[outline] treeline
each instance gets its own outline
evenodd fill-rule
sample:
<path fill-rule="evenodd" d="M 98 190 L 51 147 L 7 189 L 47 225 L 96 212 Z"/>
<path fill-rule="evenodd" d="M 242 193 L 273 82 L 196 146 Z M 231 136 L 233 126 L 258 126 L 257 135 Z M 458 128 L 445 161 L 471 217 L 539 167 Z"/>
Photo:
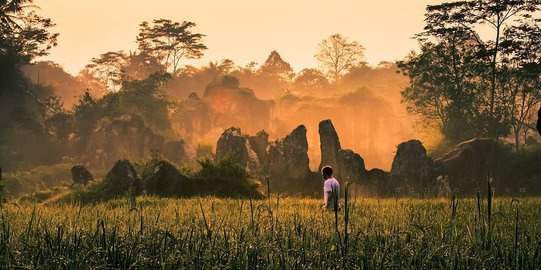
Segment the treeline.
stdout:
<path fill-rule="evenodd" d="M 254 62 L 240 67 L 228 58 L 200 67 L 184 65 L 184 59 L 201 57 L 207 48 L 204 42 L 205 35 L 197 32 L 195 23 L 160 19 L 142 23 L 135 39 L 138 48 L 134 51 L 105 52 L 96 57 L 74 78 L 53 62 L 34 62 L 37 57 L 44 56 L 56 45 L 58 34 L 50 32 L 53 22 L 26 8 L 25 1 L 11 1 L 0 4 L 0 129 L 0 163 L 11 168 L 25 168 L 39 164 L 60 162 L 63 156 L 73 156 L 85 151 L 85 144 L 95 128 L 123 115 L 135 115 L 144 121 L 144 125 L 166 138 L 175 138 L 171 117 L 184 109 L 183 100 L 192 92 L 202 94 L 208 85 L 222 85 L 233 88 L 253 89 L 258 98 L 269 99 L 285 98 L 310 102 L 311 96 L 328 97 L 364 87 L 396 105 L 402 100 L 411 113 L 421 116 L 422 121 L 442 133 L 448 145 L 476 137 L 488 136 L 505 141 L 511 138 L 517 152 L 537 142 L 532 132 L 535 112 L 541 102 L 541 41 L 540 19 L 536 17 L 540 4 L 536 1 L 465 1 L 449 3 L 427 7 L 425 31 L 416 35 L 422 48 L 397 63 L 383 63 L 373 68 L 364 62 L 364 47 L 337 33 L 321 41 L 314 55 L 321 65 L 317 68 L 306 68 L 297 73 L 276 51 L 271 52 L 266 61 L 260 65 Z M 488 25 L 494 30 L 492 39 L 482 39 L 477 30 L 480 25 Z M 400 114 L 402 107 L 397 105 L 393 109 Z"/>
<path fill-rule="evenodd" d="M 400 71 L 410 79 L 409 85 L 401 94 L 409 112 L 419 115 L 426 121 L 436 125 L 450 142 L 458 142 L 477 137 L 490 137 L 500 139 L 512 138 L 516 152 L 520 152 L 526 145 L 531 144 L 535 134 L 535 115 L 541 102 L 541 19 L 539 15 L 541 3 L 536 0 L 504 1 L 483 0 L 450 2 L 427 7 L 424 31 L 415 35 L 421 47 L 419 52 L 414 52 L 398 63 Z M 478 29 L 485 29 L 483 36 Z"/>

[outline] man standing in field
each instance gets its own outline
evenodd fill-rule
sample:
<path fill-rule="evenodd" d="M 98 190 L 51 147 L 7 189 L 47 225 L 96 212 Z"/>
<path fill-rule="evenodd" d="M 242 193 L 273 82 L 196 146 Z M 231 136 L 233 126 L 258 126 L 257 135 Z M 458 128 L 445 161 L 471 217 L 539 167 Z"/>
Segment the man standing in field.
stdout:
<path fill-rule="evenodd" d="M 340 185 L 338 181 L 333 177 L 333 171 L 332 167 L 328 166 L 324 166 L 321 171 L 323 178 L 325 179 L 323 187 L 324 195 L 324 203 L 322 206 L 323 209 L 334 210 L 335 208 L 335 202 L 338 210 L 341 206 L 338 204 Z"/>

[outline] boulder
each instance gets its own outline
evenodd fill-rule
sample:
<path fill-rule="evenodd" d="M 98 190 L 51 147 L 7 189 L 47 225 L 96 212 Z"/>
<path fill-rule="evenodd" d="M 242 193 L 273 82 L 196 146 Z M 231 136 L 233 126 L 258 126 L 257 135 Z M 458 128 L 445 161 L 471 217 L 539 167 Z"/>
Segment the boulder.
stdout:
<path fill-rule="evenodd" d="M 427 189 L 433 190 L 435 182 L 434 168 L 432 159 L 427 155 L 426 150 L 419 140 L 409 140 L 398 145 L 395 157 L 394 156 L 390 174 L 393 184 L 398 187 L 403 187 L 407 188 L 402 192 L 423 192 Z"/>
<path fill-rule="evenodd" d="M 230 156 L 234 157 L 239 164 L 244 167 L 247 171 L 252 172 L 258 172 L 261 168 L 259 160 L 257 155 L 252 149 L 248 135 L 242 134 L 240 128 L 236 127 L 231 127 L 223 132 L 219 139 L 217 143 L 216 152 L 217 158 L 221 158 L 225 157 Z"/>
<path fill-rule="evenodd" d="M 272 192 L 291 192 L 310 193 L 314 192 L 317 185 L 319 185 L 319 181 L 313 181 L 313 175 L 309 169 L 308 145 L 306 135 L 307 130 L 304 125 L 300 125 L 284 138 L 276 141 L 269 146 L 269 157 L 268 174 L 270 178 L 270 187 Z"/>
<path fill-rule="evenodd" d="M 81 165 L 76 165 L 71 168 L 71 172 L 72 178 L 74 184 L 80 184 L 84 185 L 88 184 L 88 182 L 94 179 L 90 172 L 83 166 Z"/>
<path fill-rule="evenodd" d="M 485 189 L 487 177 L 497 178 L 503 175 L 504 171 L 509 165 L 505 164 L 508 159 L 506 150 L 495 140 L 490 138 L 476 138 L 459 144 L 453 149 L 434 161 L 436 166 L 438 175 L 446 176 L 449 184 L 451 188 L 456 190 L 463 194 L 472 193 L 478 188 Z"/>
<path fill-rule="evenodd" d="M 368 171 L 365 175 L 364 185 L 362 187 L 363 191 L 363 195 L 372 196 L 387 196 L 394 195 L 394 191 L 395 191 L 391 185 L 390 178 L 390 173 L 379 169 L 375 168 Z"/>
<path fill-rule="evenodd" d="M 359 183 L 361 182 L 363 177 L 366 173 L 364 161 L 360 155 L 348 149 L 340 149 L 338 152 L 338 168 L 339 170 L 337 175 L 345 182 L 349 181 Z"/>
<path fill-rule="evenodd" d="M 330 119 L 319 122 L 320 147 L 321 151 L 321 162 L 319 168 L 320 171 L 323 166 L 329 165 L 333 167 L 334 171 L 334 176 L 340 181 L 344 183 L 347 181 L 351 181 L 353 183 L 363 184 L 363 177 L 366 173 L 364 161 L 360 155 L 348 149 L 342 149 L 338 135 Z"/>
<path fill-rule="evenodd" d="M 132 189 L 135 194 L 140 194 L 142 191 L 142 182 L 138 176 L 136 171 L 132 165 L 129 160 L 124 159 L 117 161 L 111 170 L 107 174 L 104 179 L 105 187 L 104 191 L 108 193 L 107 195 L 124 195 Z"/>
<path fill-rule="evenodd" d="M 144 180 L 147 193 L 155 195 L 164 196 L 177 196 L 183 194 L 184 188 L 188 183 L 189 179 L 178 171 L 175 166 L 170 163 L 166 161 L 161 161 L 155 166 L 153 174 Z"/>

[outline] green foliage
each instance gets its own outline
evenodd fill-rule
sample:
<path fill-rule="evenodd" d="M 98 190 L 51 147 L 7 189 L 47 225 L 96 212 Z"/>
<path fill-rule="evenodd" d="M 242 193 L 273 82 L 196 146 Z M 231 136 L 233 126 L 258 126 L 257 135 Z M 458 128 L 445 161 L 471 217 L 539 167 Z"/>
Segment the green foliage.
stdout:
<path fill-rule="evenodd" d="M 196 150 L 196 156 L 198 159 L 203 158 L 207 158 L 212 157 L 213 153 L 213 148 L 212 144 L 205 144 L 199 143 Z"/>
<path fill-rule="evenodd" d="M 0 217 L 0 247 L 0 265 L 6 268 L 69 268 L 86 269 L 100 267 L 115 269 L 135 268 L 142 269 L 417 269 L 536 269 L 540 267 L 541 256 L 536 250 L 541 236 L 539 198 L 522 198 L 518 201 L 510 198 L 479 199 L 460 199 L 454 213 L 448 200 L 394 199 L 351 199 L 335 216 L 333 212 L 321 212 L 319 199 L 283 198 L 264 200 L 251 200 L 204 198 L 180 199 L 164 199 L 144 197 L 137 199 L 138 207 L 134 209 L 127 200 L 117 200 L 85 206 L 68 204 L 40 206 L 30 203 L 5 206 Z M 491 214 L 491 226 L 486 222 Z"/>
<path fill-rule="evenodd" d="M 159 151 L 160 150 L 154 149 L 151 150 L 151 155 L 150 159 L 143 161 L 139 163 L 135 163 L 134 166 L 136 169 L 142 180 L 144 180 L 151 176 L 153 174 L 155 169 L 159 162 L 163 160 L 163 158 Z"/>
<path fill-rule="evenodd" d="M 262 196 L 258 189 L 259 185 L 255 182 L 252 182 L 249 175 L 244 168 L 239 165 L 234 157 L 225 157 L 214 160 L 209 158 L 205 158 L 198 160 L 201 168 L 194 176 L 202 183 L 201 191 L 210 194 L 221 197 L 245 197 L 258 198 Z M 201 187 L 195 186 L 196 189 Z"/>
<path fill-rule="evenodd" d="M 28 63 L 35 58 L 48 55 L 50 49 L 56 45 L 58 34 L 52 34 L 48 30 L 56 25 L 48 18 L 45 18 L 38 15 L 34 11 L 28 12 L 23 12 L 24 4 L 15 9 L 9 7 L 17 5 L 21 2 L 14 0 L 9 3 L 0 3 L 0 54 L 8 54 L 16 56 L 17 60 L 15 64 L 20 65 Z"/>
<path fill-rule="evenodd" d="M 427 7 L 425 30 L 417 35 L 422 51 L 418 54 L 414 53 L 403 61 L 399 61 L 399 69 L 410 78 L 410 85 L 401 93 L 409 111 L 423 116 L 425 120 L 439 122 L 442 133 L 455 142 L 479 136 L 489 136 L 495 138 L 506 137 L 513 128 L 517 153 L 521 143 L 518 137 L 524 130 L 526 138 L 528 131 L 526 123 L 532 122 L 533 111 L 541 102 L 541 97 L 538 90 L 541 72 L 539 58 L 541 54 L 540 41 L 540 20 L 532 15 L 541 10 L 540 1 L 482 1 L 451 2 Z M 494 32 L 483 40 L 477 31 L 481 24 L 489 24 Z"/>
<path fill-rule="evenodd" d="M 483 60 L 474 57 L 480 53 L 479 48 L 471 45 L 471 36 L 467 33 L 460 33 L 451 37 L 453 41 L 444 41 L 438 44 L 426 43 L 421 45 L 421 53 L 411 55 L 403 61 L 398 62 L 399 69 L 410 78 L 410 84 L 402 93 L 403 101 L 406 105 L 409 112 L 423 116 L 428 121 L 438 123 L 443 134 L 449 139 L 455 142 L 459 142 L 478 136 L 488 135 L 486 122 L 487 106 L 484 95 L 482 95 L 483 88 L 488 87 L 482 84 L 481 75 L 488 66 Z"/>
<path fill-rule="evenodd" d="M 55 158 L 45 159 L 42 153 L 50 152 L 49 141 L 43 129 L 44 114 L 42 104 L 36 102 L 34 93 L 30 98 L 32 86 L 21 71 L 20 67 L 37 57 L 44 56 L 48 54 L 50 48 L 56 45 L 57 34 L 50 33 L 49 29 L 54 25 L 50 19 L 40 17 L 34 12 L 26 12 L 26 1 L 13 0 L 0 2 L 0 131 L 0 164 L 7 169 L 14 169 L 24 162 L 32 165 L 41 164 L 48 161 L 55 161 Z"/>
<path fill-rule="evenodd" d="M 159 130 L 164 131 L 170 128 L 169 109 L 174 105 L 167 97 L 163 91 L 161 91 L 161 87 L 172 77 L 169 73 L 162 72 L 152 74 L 147 78 L 142 80 L 124 81 L 121 92 L 115 93 L 119 96 L 118 113 L 139 115 L 144 121 L 146 125 Z"/>
<path fill-rule="evenodd" d="M 25 170 L 10 172 L 4 172 L 3 179 L 3 183 L 7 193 L 11 197 L 17 197 L 34 193 L 43 190 L 48 190 L 57 187 L 69 186 L 72 183 L 70 170 L 73 164 L 69 163 L 60 163 L 54 165 L 37 167 L 30 170 Z"/>
<path fill-rule="evenodd" d="M 509 178 L 510 186 L 518 188 L 527 188 L 526 192 L 529 194 L 537 194 L 541 193 L 541 166 L 538 165 L 541 160 L 541 145 L 535 145 L 522 151 L 508 164 L 510 173 Z"/>
<path fill-rule="evenodd" d="M 165 95 L 161 89 L 163 86 L 171 77 L 168 73 L 161 72 L 152 74 L 147 78 L 139 80 L 126 80 L 122 82 L 122 89 L 117 92 L 113 92 L 106 95 L 100 99 L 96 99 L 87 91 L 80 98 L 78 103 L 74 105 L 72 114 L 62 112 L 56 114 L 49 118 L 48 125 L 49 132 L 56 138 L 65 139 L 70 133 L 74 133 L 77 139 L 83 144 L 92 134 L 99 123 L 125 115 L 136 115 L 143 119 L 145 126 L 149 127 L 164 133 L 170 130 L 171 126 L 169 116 L 169 110 L 174 108 L 175 104 Z"/>

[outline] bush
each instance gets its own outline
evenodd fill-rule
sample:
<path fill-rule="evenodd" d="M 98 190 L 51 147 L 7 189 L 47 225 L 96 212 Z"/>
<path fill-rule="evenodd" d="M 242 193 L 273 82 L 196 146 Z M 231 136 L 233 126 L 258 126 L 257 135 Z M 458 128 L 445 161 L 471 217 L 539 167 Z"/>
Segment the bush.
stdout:
<path fill-rule="evenodd" d="M 229 156 L 213 160 L 209 158 L 200 159 L 198 162 L 201 166 L 201 170 L 196 173 L 196 178 L 200 180 L 203 188 L 202 192 L 221 197 L 244 197 L 259 198 L 263 196 L 259 190 L 259 183 L 252 180 L 246 170 L 237 163 L 233 157 Z M 197 186 L 199 181 L 194 181 Z"/>
<path fill-rule="evenodd" d="M 67 186 L 71 185 L 71 174 L 70 170 L 73 164 L 69 163 L 62 163 L 48 166 L 40 166 L 30 170 L 5 173 L 3 180 L 6 193 L 9 197 L 18 197 L 34 193 L 39 191 L 56 187 Z"/>

